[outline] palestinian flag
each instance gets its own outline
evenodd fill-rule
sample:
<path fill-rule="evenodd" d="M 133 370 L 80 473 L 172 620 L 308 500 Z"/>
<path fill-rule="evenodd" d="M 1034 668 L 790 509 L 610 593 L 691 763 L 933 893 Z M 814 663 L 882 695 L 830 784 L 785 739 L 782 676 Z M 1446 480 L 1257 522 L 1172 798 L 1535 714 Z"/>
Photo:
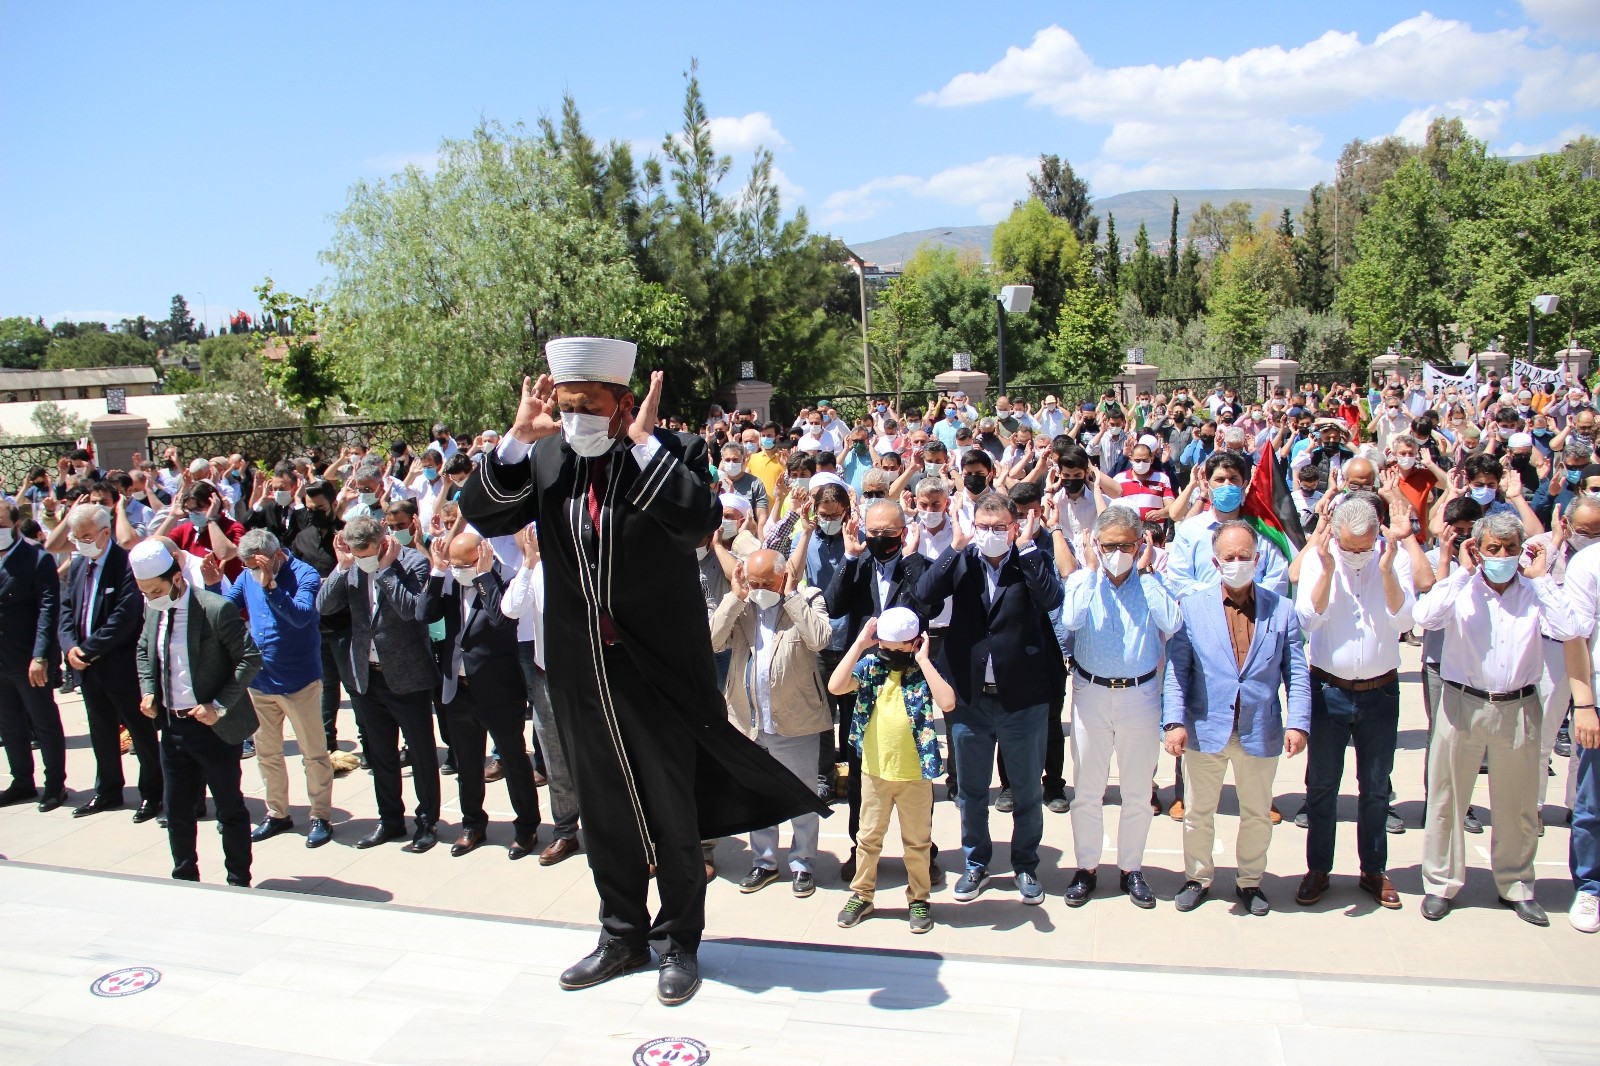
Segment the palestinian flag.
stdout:
<path fill-rule="evenodd" d="M 1252 525 L 1260 536 L 1274 544 L 1288 562 L 1306 544 L 1306 537 L 1285 479 L 1281 474 L 1275 451 L 1270 440 L 1265 443 L 1254 467 L 1241 510 L 1241 517 Z"/>

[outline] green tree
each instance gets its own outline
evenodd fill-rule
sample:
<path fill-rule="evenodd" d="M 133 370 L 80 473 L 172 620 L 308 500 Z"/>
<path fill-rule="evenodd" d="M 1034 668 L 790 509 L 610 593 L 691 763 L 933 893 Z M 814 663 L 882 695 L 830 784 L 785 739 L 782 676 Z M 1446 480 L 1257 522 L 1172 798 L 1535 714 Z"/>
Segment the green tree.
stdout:
<path fill-rule="evenodd" d="M 1071 281 L 1056 320 L 1056 328 L 1049 342 L 1043 373 L 1047 380 L 1080 387 L 1071 391 L 1087 394 L 1103 388 L 1120 370 L 1123 358 L 1125 337 L 1120 328 L 1117 299 L 1113 292 L 1096 283 L 1085 260 L 1081 258 L 1073 265 Z"/>
<path fill-rule="evenodd" d="M 1009 217 L 996 226 L 992 237 L 991 252 L 996 269 L 1004 283 L 1025 283 L 1034 286 L 1034 301 L 1040 305 L 1040 319 L 1045 322 L 1055 322 L 1080 257 L 1080 247 L 1069 221 L 1051 215 L 1039 199 L 1031 197 L 1014 209 Z"/>
<path fill-rule="evenodd" d="M 153 343 L 127 334 L 98 330 L 86 330 L 78 329 L 69 337 L 58 336 L 50 342 L 43 361 L 43 368 L 50 370 L 74 368 L 132 366 L 154 366 L 157 361 L 157 350 Z"/>
<path fill-rule="evenodd" d="M 1170 317 L 1181 327 L 1199 319 L 1205 309 L 1203 290 L 1203 262 L 1198 246 L 1192 241 L 1187 243 L 1182 254 L 1175 284 L 1164 305 Z"/>
<path fill-rule="evenodd" d="M 1170 291 L 1177 278 L 1179 267 L 1179 215 L 1180 211 L 1178 200 L 1174 197 L 1173 199 L 1169 225 L 1169 237 L 1166 255 L 1166 287 Z"/>
<path fill-rule="evenodd" d="M 1327 187 L 1319 183 L 1311 191 L 1302 213 L 1301 231 L 1295 242 L 1295 255 L 1300 297 L 1303 305 L 1309 312 L 1318 313 L 1325 312 L 1332 306 L 1334 293 L 1330 246 L 1330 235 L 1326 229 L 1322 206 Z"/>
<path fill-rule="evenodd" d="M 1217 257 L 1212 264 L 1212 282 L 1205 319 L 1208 338 L 1219 367 L 1228 372 L 1238 372 L 1262 356 L 1267 324 L 1272 310 L 1269 301 L 1269 291 L 1260 281 L 1259 238 L 1249 238 L 1250 243 L 1241 243 L 1228 253 Z"/>
<path fill-rule="evenodd" d="M 300 413 L 286 404 L 267 377 L 261 360 L 251 353 L 217 360 L 203 382 L 198 387 L 186 392 L 178 402 L 179 416 L 177 427 L 181 432 L 214 432 L 233 429 L 274 428 L 294 425 L 301 419 Z"/>
<path fill-rule="evenodd" d="M 18 316 L 0 319 L 0 367 L 21 370 L 35 370 L 41 366 L 51 342 L 51 333 L 39 323 L 25 317 Z"/>
<path fill-rule="evenodd" d="M 1075 235 L 1082 244 L 1094 244 L 1096 235 L 1089 230 L 1092 204 L 1088 182 L 1076 174 L 1070 162 L 1054 154 L 1041 154 L 1038 173 L 1029 173 L 1028 178 L 1030 197 L 1039 200 L 1052 216 L 1065 219 L 1072 227 Z"/>
<path fill-rule="evenodd" d="M 318 422 L 324 410 L 343 395 L 344 387 L 332 358 L 321 343 L 319 307 L 304 297 L 277 290 L 269 276 L 255 290 L 264 311 L 279 321 L 288 323 L 289 330 L 271 346 L 271 357 L 263 364 L 266 376 L 289 407 L 300 409 L 307 430 Z"/>
<path fill-rule="evenodd" d="M 1135 238 L 1135 251 L 1128 265 L 1126 284 L 1138 299 L 1146 315 L 1160 314 L 1164 295 L 1164 270 L 1161 261 L 1153 252 L 1146 226 L 1142 221 Z"/>
<path fill-rule="evenodd" d="M 185 299 L 181 294 L 175 294 L 172 298 L 168 317 L 164 325 L 164 329 L 158 330 L 157 341 L 163 347 L 175 343 L 198 342 L 201 337 Z"/>
<path fill-rule="evenodd" d="M 50 401 L 37 404 L 33 410 L 31 418 L 38 432 L 39 439 L 49 441 L 75 440 L 88 436 L 89 431 L 87 421 L 82 417 L 69 413 L 56 402 Z"/>
<path fill-rule="evenodd" d="M 1120 291 L 1120 275 L 1122 264 L 1120 244 L 1115 226 L 1114 214 L 1107 212 L 1107 237 L 1104 252 L 1104 263 L 1102 275 L 1105 284 L 1115 297 Z"/>
<path fill-rule="evenodd" d="M 1192 215 L 1187 234 L 1192 240 L 1202 241 L 1213 255 L 1225 254 L 1236 240 L 1252 235 L 1255 231 L 1251 213 L 1251 206 L 1248 202 L 1233 200 L 1219 208 L 1205 200 Z"/>

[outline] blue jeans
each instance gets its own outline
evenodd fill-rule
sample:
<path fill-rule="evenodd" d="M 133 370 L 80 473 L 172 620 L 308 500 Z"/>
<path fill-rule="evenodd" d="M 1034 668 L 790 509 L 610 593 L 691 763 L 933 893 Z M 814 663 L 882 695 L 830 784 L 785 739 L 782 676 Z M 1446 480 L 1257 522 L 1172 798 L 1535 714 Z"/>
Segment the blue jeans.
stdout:
<path fill-rule="evenodd" d="M 1575 746 L 1571 757 L 1578 760 L 1575 801 L 1573 806 L 1569 856 L 1575 890 L 1600 896 L 1600 749 L 1586 749 Z"/>
<path fill-rule="evenodd" d="M 1048 704 L 1039 704 L 1011 712 L 1005 711 L 996 697 L 977 694 L 972 704 L 960 703 L 948 720 L 950 742 L 957 764 L 963 850 L 968 869 L 988 869 L 993 851 L 988 822 L 989 794 L 997 742 L 1009 774 L 1014 805 L 1010 864 L 1015 873 L 1035 873 L 1038 865 L 1038 848 L 1042 835 L 1042 773 L 1045 756 Z"/>
<path fill-rule="evenodd" d="M 1312 716 L 1308 755 L 1306 814 L 1308 819 L 1307 866 L 1310 871 L 1329 873 L 1333 870 L 1338 798 L 1347 745 L 1354 739 L 1358 790 L 1357 842 L 1361 873 L 1378 875 L 1386 871 L 1387 851 L 1386 823 L 1389 789 L 1398 732 L 1399 686 L 1397 681 L 1371 691 L 1352 693 L 1312 678 Z"/>

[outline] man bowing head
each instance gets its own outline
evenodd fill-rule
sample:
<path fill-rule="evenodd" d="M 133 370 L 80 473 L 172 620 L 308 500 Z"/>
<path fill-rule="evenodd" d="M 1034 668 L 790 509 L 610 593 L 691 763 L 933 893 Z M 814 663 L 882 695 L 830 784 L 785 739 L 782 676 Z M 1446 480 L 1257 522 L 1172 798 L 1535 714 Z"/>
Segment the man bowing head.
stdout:
<path fill-rule="evenodd" d="M 562 988 L 586 988 L 648 963 L 651 946 L 660 955 L 659 999 L 670 1006 L 688 1000 L 699 987 L 696 955 L 704 924 L 705 879 L 699 841 L 764 828 L 825 807 L 806 786 L 730 724 L 717 682 L 695 551 L 723 520 L 701 440 L 656 429 L 663 374 L 654 372 L 642 404 L 630 387 L 636 358 L 635 344 L 616 339 L 575 337 L 553 340 L 545 347 L 551 373 L 524 381 L 516 421 L 489 459 L 477 465 L 458 498 L 462 515 L 483 536 L 508 535 L 537 521 L 546 582 L 546 661 L 556 723 L 576 780 L 591 870 L 601 902 L 602 935 L 596 951 L 561 974 Z M 652 920 L 646 903 L 653 874 L 661 903 Z"/>

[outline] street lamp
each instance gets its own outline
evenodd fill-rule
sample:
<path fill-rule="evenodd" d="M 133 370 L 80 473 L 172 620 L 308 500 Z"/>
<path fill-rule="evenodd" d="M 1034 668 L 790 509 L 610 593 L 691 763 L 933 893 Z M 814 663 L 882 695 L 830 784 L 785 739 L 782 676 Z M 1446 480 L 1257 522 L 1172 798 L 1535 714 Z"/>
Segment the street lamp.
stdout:
<path fill-rule="evenodd" d="M 846 246 L 845 251 L 851 262 L 852 268 L 858 275 L 861 316 L 861 327 L 863 350 L 864 393 L 870 398 L 872 391 L 872 380 L 868 339 L 868 310 L 865 283 L 865 260 Z"/>
<path fill-rule="evenodd" d="M 1557 295 L 1544 294 L 1534 297 L 1530 302 L 1529 311 L 1526 359 L 1531 363 L 1535 357 L 1535 314 L 1546 315 L 1553 313 L 1559 305 L 1560 299 Z"/>
<path fill-rule="evenodd" d="M 998 365 L 998 394 L 1002 395 L 1006 393 L 1005 349 L 1006 335 L 1006 314 L 1022 314 L 1027 312 L 1031 306 L 1033 295 L 1033 287 L 1029 285 L 1004 285 L 996 298 L 997 307 Z"/>

